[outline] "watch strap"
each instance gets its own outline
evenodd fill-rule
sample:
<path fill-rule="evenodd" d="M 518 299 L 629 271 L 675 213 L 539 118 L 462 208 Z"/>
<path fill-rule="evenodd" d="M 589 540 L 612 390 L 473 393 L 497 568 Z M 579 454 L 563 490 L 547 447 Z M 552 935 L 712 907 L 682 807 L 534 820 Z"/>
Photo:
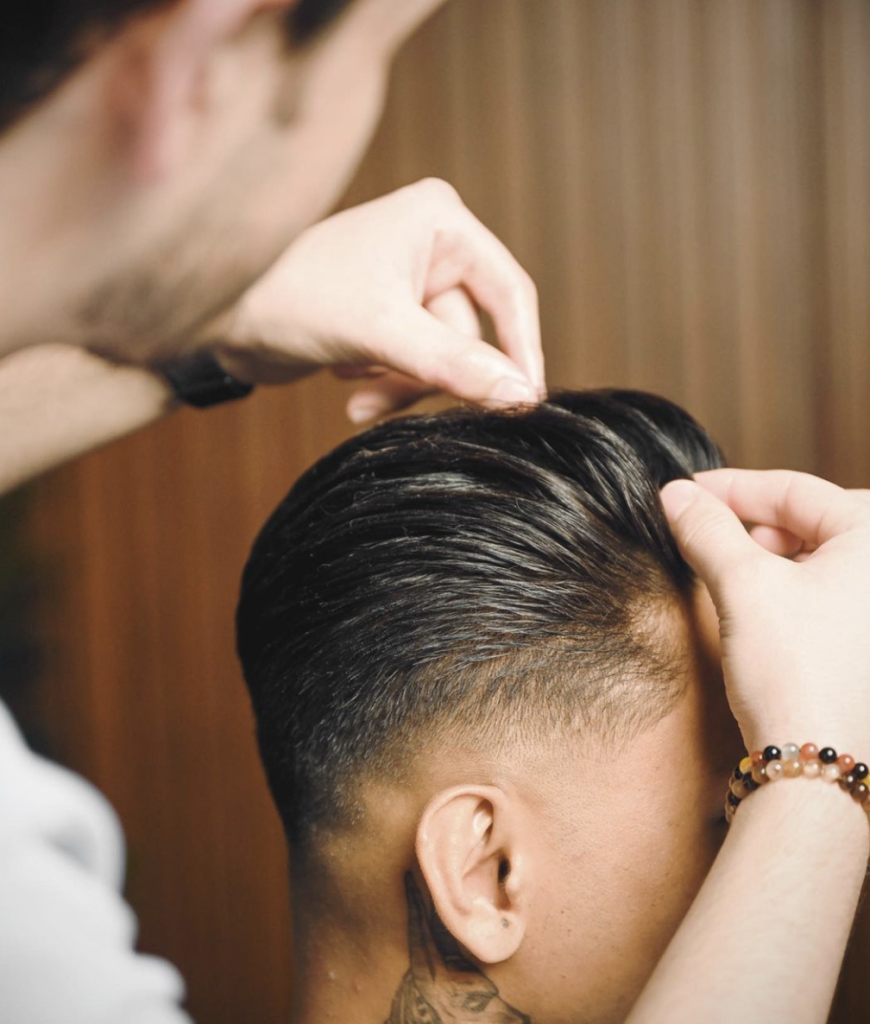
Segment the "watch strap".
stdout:
<path fill-rule="evenodd" d="M 163 363 L 157 368 L 168 381 L 175 395 L 182 402 L 201 410 L 218 404 L 243 398 L 250 394 L 254 386 L 239 380 L 227 372 L 211 351 L 201 350 Z"/>

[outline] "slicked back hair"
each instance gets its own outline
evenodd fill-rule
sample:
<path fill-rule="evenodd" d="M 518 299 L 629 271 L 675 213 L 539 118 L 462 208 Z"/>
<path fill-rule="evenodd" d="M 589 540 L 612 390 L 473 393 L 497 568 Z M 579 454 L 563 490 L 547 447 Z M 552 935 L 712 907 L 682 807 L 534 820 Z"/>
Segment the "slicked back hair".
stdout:
<path fill-rule="evenodd" d="M 94 47 L 107 38 L 131 16 L 146 10 L 172 6 L 179 0 L 31 0 L 23 3 L 6 0 L 0 31 L 0 132 L 47 96 L 81 63 L 89 56 Z M 286 15 L 290 38 L 297 43 L 306 42 L 344 9 L 353 0 L 300 0 Z"/>
<path fill-rule="evenodd" d="M 388 421 L 343 444 L 303 475 L 261 530 L 244 572 L 237 618 L 238 649 L 257 720 L 259 744 L 269 782 L 291 843 L 307 839 L 312 828 L 351 825 L 359 811 L 359 783 L 369 775 L 401 774 L 423 742 L 440 732 L 475 736 L 483 751 L 507 736 L 542 740 L 559 727 L 627 735 L 667 714 L 683 690 L 685 651 L 673 651 L 657 611 L 678 605 L 692 578 L 670 535 L 657 492 L 665 482 L 724 464 L 718 447 L 687 413 L 667 400 L 637 391 L 566 392 L 537 407 L 511 412 L 460 410 Z"/>

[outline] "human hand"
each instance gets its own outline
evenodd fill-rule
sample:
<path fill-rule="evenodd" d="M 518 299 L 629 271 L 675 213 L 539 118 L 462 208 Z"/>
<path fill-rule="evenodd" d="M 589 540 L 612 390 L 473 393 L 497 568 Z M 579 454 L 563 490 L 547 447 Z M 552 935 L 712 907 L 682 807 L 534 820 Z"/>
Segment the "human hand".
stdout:
<path fill-rule="evenodd" d="M 339 376 L 365 379 L 348 403 L 348 415 L 357 423 L 405 406 L 425 394 L 441 390 L 474 402 L 497 405 L 540 400 L 545 390 L 536 291 L 530 278 L 505 247 L 464 206 L 453 188 L 440 180 L 428 179 L 334 216 L 306 231 L 242 298 L 217 349 L 221 361 L 233 376 L 256 383 L 283 383 L 330 365 Z M 492 317 L 501 350 L 481 341 L 476 306 Z"/>
<path fill-rule="evenodd" d="M 662 490 L 662 502 L 681 552 L 708 588 L 719 616 L 725 681 L 731 706 L 749 750 L 772 743 L 814 741 L 867 759 L 870 752 L 870 503 L 861 492 L 850 492 L 813 476 L 785 471 L 762 472 L 724 469 L 698 474 L 695 481 L 674 481 Z M 742 523 L 755 524 L 750 535 Z"/>

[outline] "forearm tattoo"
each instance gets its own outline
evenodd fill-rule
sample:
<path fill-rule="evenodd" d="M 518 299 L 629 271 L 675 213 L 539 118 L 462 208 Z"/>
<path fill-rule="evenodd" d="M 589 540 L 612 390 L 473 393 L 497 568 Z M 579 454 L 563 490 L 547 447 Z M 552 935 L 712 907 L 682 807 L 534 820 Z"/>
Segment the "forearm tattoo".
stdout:
<path fill-rule="evenodd" d="M 404 878 L 408 910 L 408 933 L 410 965 L 395 995 L 387 1024 L 530 1024 L 530 1018 L 500 998 L 496 985 L 464 954 L 456 941 L 437 916 L 434 908 L 428 911 L 412 875 L 408 873 Z"/>

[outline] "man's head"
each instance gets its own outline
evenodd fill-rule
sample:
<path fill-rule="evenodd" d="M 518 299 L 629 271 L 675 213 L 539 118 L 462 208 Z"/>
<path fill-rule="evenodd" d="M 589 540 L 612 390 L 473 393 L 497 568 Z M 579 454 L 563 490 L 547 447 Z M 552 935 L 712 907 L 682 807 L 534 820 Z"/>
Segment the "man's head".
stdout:
<path fill-rule="evenodd" d="M 504 1003 L 503 1019 L 616 1021 L 623 1014 L 685 911 L 721 839 L 721 790 L 737 746 L 719 681 L 713 629 L 704 620 L 702 596 L 673 544 L 659 503 L 658 488 L 671 479 L 722 464 L 718 448 L 687 414 L 662 398 L 630 392 L 567 393 L 541 406 L 511 413 L 463 411 L 387 422 L 337 448 L 301 478 L 261 532 L 245 571 L 238 617 L 239 651 L 255 709 L 263 763 L 293 848 L 299 932 L 311 936 L 304 907 L 315 905 L 319 931 L 340 945 L 354 936 L 351 974 L 370 991 L 373 1009 L 405 949 L 405 919 L 409 922 L 410 967 L 395 996 L 399 1003 L 423 999 L 445 1019 L 466 1020 L 447 997 Z M 377 983 L 376 949 L 384 950 L 383 980 Z"/>
<path fill-rule="evenodd" d="M 6 349 L 51 337 L 139 360 L 169 354 L 234 301 L 302 229 L 327 211 L 345 186 L 371 134 L 381 108 L 387 70 L 397 46 L 442 0 L 82 0 L 52 3 L 19 7 L 0 33 L 0 215 L 4 228 L 0 254 Z"/>

